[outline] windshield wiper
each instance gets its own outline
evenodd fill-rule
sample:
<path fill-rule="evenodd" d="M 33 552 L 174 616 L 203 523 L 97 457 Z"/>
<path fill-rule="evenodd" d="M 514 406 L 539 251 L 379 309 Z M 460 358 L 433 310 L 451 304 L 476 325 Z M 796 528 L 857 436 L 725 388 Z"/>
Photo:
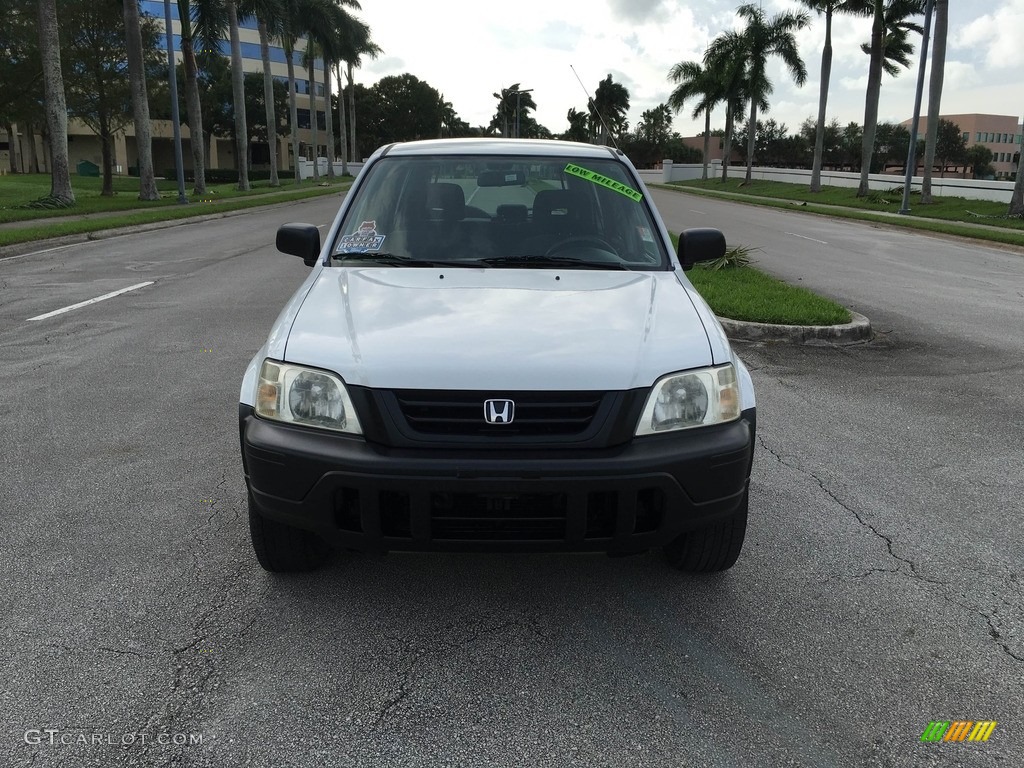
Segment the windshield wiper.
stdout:
<path fill-rule="evenodd" d="M 381 252 L 356 252 L 350 253 L 335 254 L 333 258 L 338 261 L 347 262 L 357 261 L 362 262 L 385 263 L 394 266 L 431 268 L 429 267 L 484 267 L 489 265 L 480 260 L 446 260 L 422 259 L 393 253 Z"/>
<path fill-rule="evenodd" d="M 583 269 L 629 270 L 626 266 L 620 262 L 583 260 L 569 257 L 541 255 L 519 255 L 487 258 L 480 260 L 490 266 L 510 266 L 527 268 L 536 267 L 544 268 L 551 267 L 565 267 Z"/>

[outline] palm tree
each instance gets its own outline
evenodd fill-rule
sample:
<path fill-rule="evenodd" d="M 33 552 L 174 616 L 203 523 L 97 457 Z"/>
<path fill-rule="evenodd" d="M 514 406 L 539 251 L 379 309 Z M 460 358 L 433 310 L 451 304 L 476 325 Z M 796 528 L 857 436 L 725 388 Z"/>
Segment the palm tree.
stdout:
<path fill-rule="evenodd" d="M 269 148 L 270 176 L 270 187 L 280 186 L 277 153 L 278 147 L 277 122 L 274 92 L 274 83 L 271 66 L 269 48 L 270 37 L 279 35 L 281 30 L 283 6 L 280 0 L 239 0 L 239 12 L 243 17 L 255 15 L 260 41 L 261 56 L 264 81 L 264 92 L 267 126 L 267 140 Z"/>
<path fill-rule="evenodd" d="M 227 15 L 223 0 L 177 0 L 180 24 L 181 48 L 185 69 L 185 98 L 194 171 L 194 195 L 206 194 L 205 168 L 206 162 L 204 129 L 198 79 L 198 67 L 195 51 L 196 41 L 205 50 L 219 50 L 219 42 L 227 25 Z"/>
<path fill-rule="evenodd" d="M 347 83 L 349 90 L 349 106 L 350 142 L 353 161 L 357 160 L 358 150 L 356 136 L 356 123 L 354 69 L 359 67 L 363 56 L 367 56 L 373 60 L 384 51 L 371 38 L 371 30 L 368 25 L 361 23 L 353 28 L 354 35 L 349 49 L 344 59 L 347 70 Z"/>
<path fill-rule="evenodd" d="M 815 143 L 810 192 L 821 192 L 821 172 L 823 160 L 827 105 L 833 49 L 832 44 L 832 19 L 835 12 L 866 15 L 870 9 L 870 0 L 799 0 L 802 4 L 819 13 L 825 13 L 825 37 L 822 52 L 818 115 L 816 125 Z"/>
<path fill-rule="evenodd" d="M 310 122 L 311 138 L 313 150 L 313 182 L 319 182 L 318 143 L 318 121 L 315 78 L 316 72 L 316 61 L 322 57 L 319 42 L 309 32 L 303 57 L 303 64 L 309 75 Z"/>
<path fill-rule="evenodd" d="M 708 71 L 718 73 L 721 83 L 723 97 L 726 107 L 725 133 L 723 139 L 722 183 L 728 179 L 728 172 L 732 150 L 732 142 L 735 126 L 735 116 L 743 113 L 750 99 L 750 91 L 744 54 L 745 43 L 741 35 L 734 31 L 729 31 L 714 39 L 705 52 L 704 65 Z M 762 111 L 768 108 L 767 100 L 762 96 L 758 106 Z"/>
<path fill-rule="evenodd" d="M 630 96 L 628 89 L 620 83 L 613 82 L 610 72 L 605 79 L 600 82 L 591 101 L 590 106 L 592 113 L 592 124 L 599 137 L 599 143 L 606 144 L 610 136 L 605 136 L 605 127 L 612 136 L 620 135 L 628 129 L 626 118 L 629 110 Z"/>
<path fill-rule="evenodd" d="M 861 176 L 857 196 L 864 197 L 869 193 L 869 177 L 877 124 L 878 105 L 883 71 L 895 76 L 901 71 L 899 65 L 909 66 L 913 47 L 908 38 L 910 31 L 922 32 L 920 25 L 908 21 L 909 16 L 922 13 L 924 0 L 873 0 L 873 17 L 871 42 L 861 47 L 870 57 L 869 72 L 865 104 L 865 114 L 862 145 Z"/>
<path fill-rule="evenodd" d="M 373 49 L 365 53 L 375 57 L 381 50 L 369 41 L 370 31 L 368 26 L 360 20 L 349 15 L 347 23 L 340 30 L 341 55 L 335 61 L 335 73 L 338 85 L 339 135 L 339 144 L 341 151 L 343 175 L 348 175 L 349 148 L 346 127 L 347 123 L 346 118 L 345 90 L 341 64 L 359 58 L 363 53 L 362 48 L 367 45 L 371 45 Z M 355 154 L 353 146 L 353 161 Z M 354 92 L 352 97 L 354 106 Z"/>
<path fill-rule="evenodd" d="M 125 27 L 127 56 L 137 151 L 140 185 L 139 200 L 150 201 L 159 199 L 153 163 L 151 131 L 142 47 L 141 27 L 138 2 L 134 0 L 124 0 L 123 7 Z"/>
<path fill-rule="evenodd" d="M 1021 154 L 1016 175 L 1015 184 L 1008 211 L 1008 216 L 1015 217 L 1024 217 L 1024 153 Z"/>
<path fill-rule="evenodd" d="M 935 5 L 936 17 L 934 32 L 934 47 L 932 52 L 924 166 L 921 195 L 921 204 L 932 204 L 932 176 L 936 152 L 940 107 L 941 100 L 948 28 L 948 0 L 937 0 Z"/>
<path fill-rule="evenodd" d="M 802 87 L 807 77 L 806 68 L 799 52 L 794 33 L 810 24 L 808 14 L 801 12 L 785 12 L 777 14 L 769 22 L 760 7 L 752 4 L 745 4 L 737 9 L 736 14 L 746 21 L 746 27 L 741 33 L 746 64 L 749 90 L 752 97 L 749 105 L 747 161 L 745 183 L 751 182 L 756 138 L 757 114 L 758 106 L 773 92 L 773 86 L 766 72 L 768 60 L 773 54 L 781 57 L 797 85 Z"/>
<path fill-rule="evenodd" d="M 246 115 L 244 85 L 244 74 L 241 54 L 237 4 L 235 0 L 225 0 L 228 17 L 231 47 L 233 107 L 236 144 L 236 162 L 238 169 L 238 183 L 237 187 L 239 191 L 249 191 L 250 187 L 248 173 L 249 151 L 249 142 Z"/>
<path fill-rule="evenodd" d="M 532 97 L 532 93 L 520 91 L 520 83 L 516 83 L 507 88 L 502 88 L 499 93 L 493 93 L 492 96 L 498 100 L 498 107 L 490 125 L 494 128 L 502 126 L 502 136 L 510 136 L 509 130 L 510 122 L 514 127 L 517 122 L 522 123 L 522 113 L 536 108 L 536 104 Z"/>
<path fill-rule="evenodd" d="M 59 33 L 55 0 L 38 0 L 38 22 L 44 86 L 46 116 L 50 145 L 51 197 L 66 205 L 74 205 L 75 198 L 70 179 L 67 133 L 67 113 L 61 63 Z"/>
<path fill-rule="evenodd" d="M 333 157 L 334 153 L 334 144 L 333 121 L 331 117 L 331 71 L 349 50 L 349 44 L 359 33 L 360 21 L 349 14 L 339 6 L 334 6 L 329 10 L 333 20 L 328 28 L 311 30 L 310 38 L 324 63 L 324 80 L 328 165 L 328 178 L 334 179 Z M 349 6 L 359 8 L 358 2 L 353 0 L 342 0 Z"/>
<path fill-rule="evenodd" d="M 588 141 L 587 114 L 588 113 L 571 108 L 567 112 L 566 118 L 569 124 L 569 129 L 561 136 L 566 140 L 584 143 Z"/>
<path fill-rule="evenodd" d="M 142 48 L 141 27 L 138 0 L 123 0 L 123 12 L 125 27 L 127 57 L 138 161 L 140 188 L 138 200 L 151 201 L 159 199 L 159 193 L 156 186 L 152 155 L 152 146 L 150 120 Z"/>
<path fill-rule="evenodd" d="M 341 152 L 342 166 L 342 176 L 349 175 L 348 162 L 349 155 L 346 128 L 345 92 L 341 69 L 341 63 L 340 61 L 335 64 L 335 74 L 338 85 L 339 139 L 339 147 Z"/>
<path fill-rule="evenodd" d="M 298 185 L 301 181 L 299 170 L 299 149 L 297 107 L 296 98 L 297 91 L 295 73 L 295 47 L 299 38 L 309 35 L 310 30 L 328 28 L 330 21 L 330 8 L 335 7 L 331 0 L 282 0 L 279 35 L 286 58 L 289 84 L 289 102 L 292 154 L 295 170 L 295 181 Z M 315 111 L 311 110 L 311 120 L 316 121 Z M 315 100 L 315 89 L 311 87 L 311 94 Z"/>
<path fill-rule="evenodd" d="M 702 66 L 699 62 L 688 61 L 674 64 L 669 72 L 668 79 L 678 84 L 668 98 L 668 106 L 678 113 L 684 106 L 685 102 L 691 99 L 698 99 L 691 116 L 696 119 L 703 113 L 705 120 L 702 179 L 707 180 L 710 151 L 710 123 L 711 113 L 715 106 L 724 99 L 723 85 L 718 73 Z"/>

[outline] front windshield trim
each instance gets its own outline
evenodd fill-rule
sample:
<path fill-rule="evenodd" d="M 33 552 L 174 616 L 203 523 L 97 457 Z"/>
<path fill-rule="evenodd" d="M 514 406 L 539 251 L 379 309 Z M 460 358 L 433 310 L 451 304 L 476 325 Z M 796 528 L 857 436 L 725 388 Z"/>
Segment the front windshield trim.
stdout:
<path fill-rule="evenodd" d="M 514 257 L 542 259 L 554 255 L 595 268 L 602 263 L 615 270 L 670 271 L 674 268 L 669 245 L 662 240 L 662 229 L 648 195 L 630 165 L 610 153 L 607 157 L 497 153 L 493 154 L 395 154 L 381 157 L 370 166 L 356 188 L 329 250 L 331 266 L 365 265 L 375 259 L 382 266 L 401 263 L 442 263 L 447 267 L 511 267 Z M 391 254 L 377 259 L 374 254 Z"/>

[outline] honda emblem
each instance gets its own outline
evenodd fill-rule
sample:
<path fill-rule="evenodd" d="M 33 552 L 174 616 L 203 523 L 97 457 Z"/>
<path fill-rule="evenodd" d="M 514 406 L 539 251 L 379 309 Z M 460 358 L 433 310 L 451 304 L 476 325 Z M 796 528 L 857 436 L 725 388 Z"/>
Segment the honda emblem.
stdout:
<path fill-rule="evenodd" d="M 508 424 L 512 422 L 514 417 L 514 401 L 506 399 L 491 399 L 484 402 L 484 417 L 486 422 L 492 424 Z"/>

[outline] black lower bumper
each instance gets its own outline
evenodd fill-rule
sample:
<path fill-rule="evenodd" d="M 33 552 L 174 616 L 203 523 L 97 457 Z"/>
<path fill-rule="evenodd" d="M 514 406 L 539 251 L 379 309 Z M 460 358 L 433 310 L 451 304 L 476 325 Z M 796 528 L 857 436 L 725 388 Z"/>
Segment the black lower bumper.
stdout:
<path fill-rule="evenodd" d="M 668 435 L 638 439 L 626 445 L 602 450 L 468 450 L 388 449 L 359 439 L 265 421 L 254 416 L 250 407 L 240 406 L 240 429 L 246 480 L 258 514 L 317 533 L 338 546 L 366 550 L 464 550 L 636 552 L 667 543 L 686 530 L 702 527 L 735 512 L 743 501 L 749 478 L 756 421 L 753 408 L 734 423 Z"/>

